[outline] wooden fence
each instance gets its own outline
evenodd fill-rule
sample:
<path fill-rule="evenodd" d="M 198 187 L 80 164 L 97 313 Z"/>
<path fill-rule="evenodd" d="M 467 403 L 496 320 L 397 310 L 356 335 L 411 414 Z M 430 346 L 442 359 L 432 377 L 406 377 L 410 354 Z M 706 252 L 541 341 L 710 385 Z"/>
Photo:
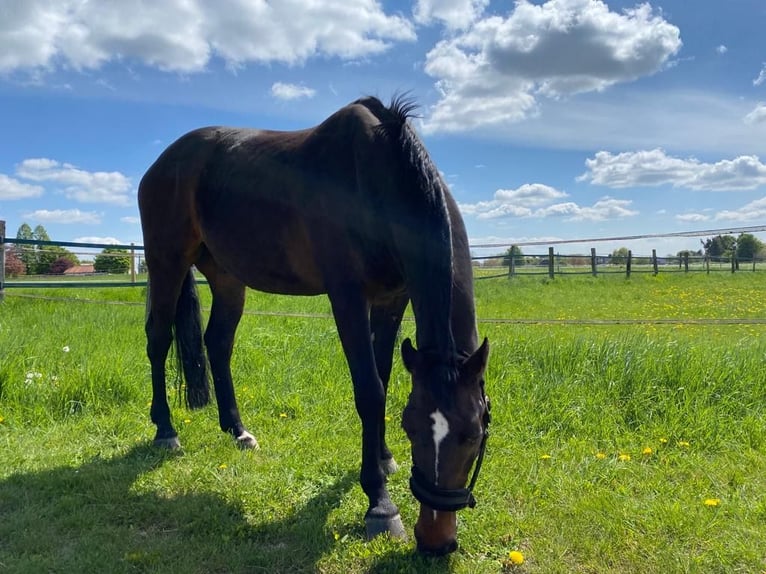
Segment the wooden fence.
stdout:
<path fill-rule="evenodd" d="M 145 286 L 147 282 L 137 277 L 139 253 L 143 251 L 143 246 L 132 244 L 127 245 L 12 239 L 5 238 L 5 222 L 0 220 L 0 302 L 6 289 L 15 288 L 83 287 L 110 287 Z M 766 270 L 766 259 L 754 258 L 748 261 L 737 260 L 736 255 L 724 259 L 705 256 L 696 256 L 685 253 L 679 256 L 658 257 L 655 250 L 648 256 L 634 256 L 630 250 L 625 258 L 597 255 L 595 247 L 590 249 L 590 255 L 566 255 L 556 254 L 553 247 L 548 247 L 548 254 L 510 256 L 498 255 L 473 258 L 476 265 L 481 265 L 482 272 L 477 274 L 477 280 L 502 276 L 546 275 L 550 278 L 563 275 L 588 274 L 595 276 L 602 274 L 623 274 L 629 278 L 632 273 L 697 272 L 752 270 Z M 86 281 L 70 278 L 66 280 L 60 275 L 42 277 L 35 280 L 13 278 L 9 282 L 5 275 L 5 248 L 8 244 L 19 246 L 31 245 L 38 246 L 78 247 L 88 249 L 116 248 L 126 250 L 131 262 L 128 278 L 113 275 L 107 280 L 90 279 Z M 481 263 L 498 259 L 506 261 L 504 266 L 488 266 Z"/>
<path fill-rule="evenodd" d="M 629 278 L 634 273 L 651 273 L 656 276 L 661 272 L 703 272 L 708 273 L 721 271 L 734 272 L 742 270 L 766 270 L 766 258 L 754 258 L 740 261 L 735 254 L 727 257 L 713 257 L 706 255 L 695 255 L 685 252 L 677 256 L 669 256 L 659 257 L 653 248 L 651 256 L 634 256 L 630 249 L 624 257 L 597 255 L 595 248 L 590 248 L 590 255 L 563 255 L 555 253 L 553 247 L 548 247 L 548 254 L 480 257 L 474 259 L 488 261 L 502 259 L 506 262 L 501 266 L 483 266 L 484 270 L 494 269 L 498 270 L 498 274 L 482 273 L 482 277 L 545 275 L 552 279 L 557 276 L 566 275 L 588 274 L 594 276 L 601 274 L 622 274 Z"/>

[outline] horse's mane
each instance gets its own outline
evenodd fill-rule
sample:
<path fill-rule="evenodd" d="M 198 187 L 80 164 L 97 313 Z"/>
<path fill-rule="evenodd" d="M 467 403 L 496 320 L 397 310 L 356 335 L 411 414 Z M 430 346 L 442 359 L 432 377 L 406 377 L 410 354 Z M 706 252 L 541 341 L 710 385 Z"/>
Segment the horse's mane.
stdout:
<path fill-rule="evenodd" d="M 419 106 L 408 93 L 394 95 L 388 108 L 376 97 L 367 97 L 353 102 L 364 106 L 378 119 L 377 135 L 391 146 L 392 150 L 401 160 L 400 166 L 406 176 L 405 180 L 414 181 L 419 194 L 408 199 L 411 204 L 420 203 L 430 215 L 416 223 L 427 228 L 419 227 L 417 242 L 421 247 L 421 265 L 415 273 L 435 273 L 442 276 L 442 280 L 433 282 L 436 286 L 429 296 L 429 305 L 446 306 L 447 325 L 442 326 L 447 338 L 437 343 L 436 352 L 443 357 L 451 357 L 454 351 L 454 344 L 449 323 L 452 293 L 453 261 L 451 224 L 446 197 L 448 190 L 436 167 L 421 140 L 409 122 L 410 118 L 417 117 L 415 113 Z M 419 337 L 418 346 L 423 342 Z"/>

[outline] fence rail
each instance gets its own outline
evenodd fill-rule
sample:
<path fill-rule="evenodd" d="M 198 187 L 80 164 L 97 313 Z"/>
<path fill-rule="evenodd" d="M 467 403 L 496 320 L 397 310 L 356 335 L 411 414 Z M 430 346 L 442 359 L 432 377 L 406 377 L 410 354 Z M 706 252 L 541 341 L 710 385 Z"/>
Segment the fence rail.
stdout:
<path fill-rule="evenodd" d="M 622 274 L 629 278 L 634 273 L 650 273 L 657 275 L 661 272 L 702 272 L 706 273 L 724 271 L 736 272 L 741 270 L 766 271 L 766 258 L 756 257 L 746 259 L 738 258 L 736 253 L 726 257 L 715 257 L 707 255 L 696 255 L 686 252 L 676 256 L 658 256 L 655 249 L 650 256 L 634 256 L 630 249 L 625 257 L 614 257 L 610 255 L 597 255 L 595 248 L 591 248 L 589 255 L 565 255 L 554 253 L 554 247 L 549 247 L 547 254 L 514 255 L 477 257 L 473 259 L 489 262 L 503 258 L 503 264 L 498 266 L 482 265 L 484 269 L 498 270 L 498 274 L 490 275 L 481 274 L 481 278 L 497 277 L 504 275 L 511 277 L 522 275 L 548 275 L 552 280 L 555 276 L 566 275 L 577 275 Z"/>
<path fill-rule="evenodd" d="M 6 289 L 17 288 L 55 288 L 147 286 L 147 281 L 137 275 L 139 259 L 144 246 L 132 244 L 89 243 L 66 241 L 46 241 L 30 239 L 10 239 L 5 237 L 5 222 L 0 219 L 0 302 Z M 634 256 L 630 250 L 625 258 L 597 255 L 595 248 L 591 248 L 589 255 L 563 255 L 554 252 L 554 247 L 549 245 L 547 254 L 521 255 L 501 255 L 472 257 L 477 268 L 476 279 L 538 275 L 546 275 L 553 280 L 556 276 L 577 275 L 622 274 L 629 278 L 633 273 L 700 272 L 738 271 L 743 270 L 766 271 L 766 259 L 757 257 L 747 260 L 738 259 L 736 254 L 723 258 L 700 256 L 684 253 L 678 256 L 658 256 L 655 249 L 650 256 Z M 89 279 L 85 281 L 76 276 L 68 280 L 62 280 L 60 275 L 43 276 L 35 280 L 26 280 L 15 277 L 9 281 L 5 274 L 6 245 L 43 247 L 48 246 L 90 249 L 123 249 L 130 258 L 129 280 L 125 280 L 120 276 L 112 280 Z M 502 260 L 502 265 L 488 265 L 492 261 Z M 550 243 L 561 244 L 561 240 Z M 508 253 L 513 253 L 513 245 Z M 583 240 L 571 240 L 578 243 Z"/>

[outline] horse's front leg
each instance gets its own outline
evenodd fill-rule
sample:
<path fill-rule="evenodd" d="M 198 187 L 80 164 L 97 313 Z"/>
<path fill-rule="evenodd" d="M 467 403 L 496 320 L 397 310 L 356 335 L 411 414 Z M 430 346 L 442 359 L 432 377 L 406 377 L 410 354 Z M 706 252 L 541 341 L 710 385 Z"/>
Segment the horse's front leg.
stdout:
<path fill-rule="evenodd" d="M 385 403 L 392 366 L 394 348 L 397 335 L 408 300 L 406 293 L 384 305 L 376 305 L 371 308 L 370 315 L 371 337 L 377 371 L 382 383 Z M 381 439 L 380 465 L 385 474 L 391 474 L 396 471 L 398 467 L 386 443 L 385 431 L 386 427 L 384 415 L 380 423 L 381 427 L 380 433 Z"/>
<path fill-rule="evenodd" d="M 386 476 L 380 464 L 380 458 L 383 447 L 382 440 L 382 427 L 385 409 L 385 390 L 376 367 L 370 334 L 369 306 L 360 288 L 347 285 L 329 292 L 330 299 L 340 339 L 348 362 L 353 384 L 356 408 L 362 424 L 362 455 L 360 483 L 369 500 L 369 506 L 365 516 L 366 531 L 369 538 L 387 532 L 393 537 L 405 538 L 406 534 L 398 509 L 391 500 L 386 487 Z"/>

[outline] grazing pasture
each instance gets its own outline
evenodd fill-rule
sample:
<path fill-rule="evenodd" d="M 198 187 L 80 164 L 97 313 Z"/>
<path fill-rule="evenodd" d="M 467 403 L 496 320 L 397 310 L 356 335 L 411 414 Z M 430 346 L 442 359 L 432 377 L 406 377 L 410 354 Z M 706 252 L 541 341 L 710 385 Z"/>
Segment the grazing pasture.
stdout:
<path fill-rule="evenodd" d="M 176 402 L 173 411 L 184 449 L 175 454 L 150 447 L 154 429 L 147 414 L 151 391 L 143 328 L 144 309 L 142 288 L 11 290 L 0 307 L 0 571 L 7 572 L 295 572 L 745 572 L 766 572 L 766 284 L 759 273 L 617 277 L 485 279 L 475 282 L 480 335 L 489 337 L 492 347 L 486 388 L 493 401 L 492 435 L 476 493 L 478 507 L 459 513 L 460 551 L 444 559 L 428 559 L 414 554 L 414 543 L 380 538 L 368 543 L 360 520 L 366 504 L 359 485 L 359 428 L 347 369 L 326 298 L 290 298 L 250 292 L 231 363 L 244 421 L 262 444 L 259 451 L 239 451 L 218 428 L 216 407 L 190 412 Z M 408 488 L 409 443 L 399 426 L 410 383 L 397 353 L 388 399 L 389 443 L 403 470 L 389 478 L 389 488 L 410 534 L 418 507 Z M 414 322 L 405 320 L 402 336 L 413 336 Z M 513 564 L 509 552 L 522 552 L 523 564 Z M 210 305 L 206 287 L 200 285 L 204 305 Z"/>

